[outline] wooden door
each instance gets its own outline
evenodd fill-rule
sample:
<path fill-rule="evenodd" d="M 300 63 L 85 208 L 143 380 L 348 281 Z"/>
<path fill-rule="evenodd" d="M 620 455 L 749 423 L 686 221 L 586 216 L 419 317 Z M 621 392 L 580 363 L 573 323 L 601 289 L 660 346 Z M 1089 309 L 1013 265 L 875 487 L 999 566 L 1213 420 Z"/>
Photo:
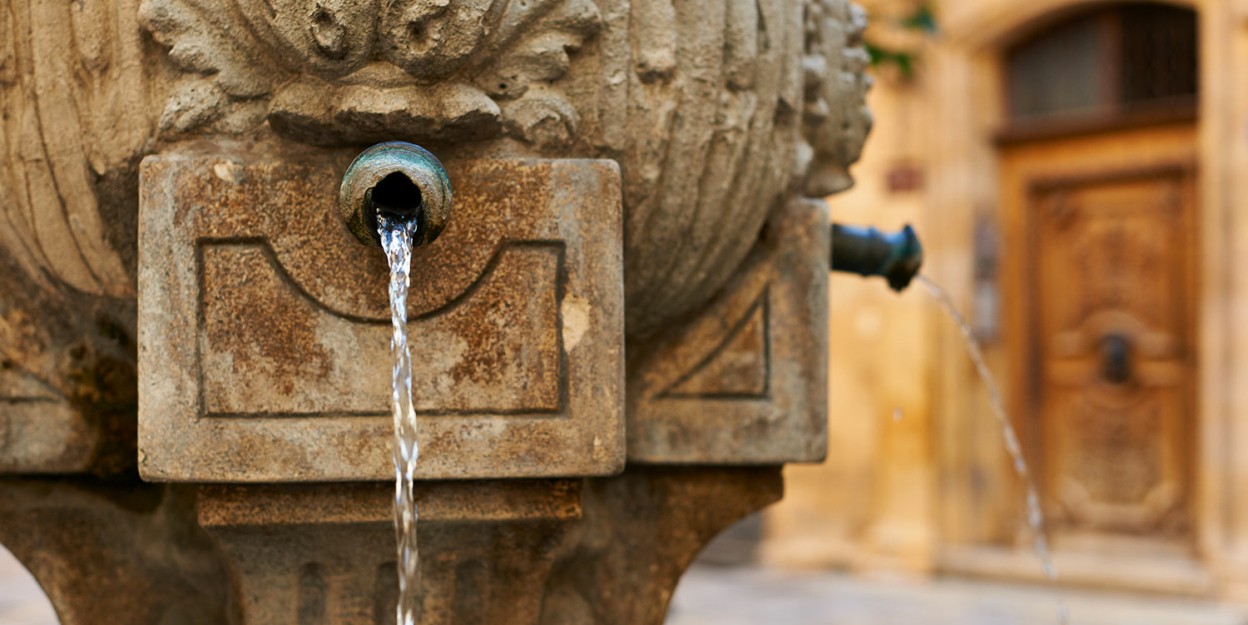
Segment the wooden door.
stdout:
<path fill-rule="evenodd" d="M 1196 420 L 1193 397 L 1196 376 L 1194 283 L 1196 184 L 1194 125 L 1179 123 L 1156 128 L 1112 131 L 1085 137 L 1036 140 L 1003 148 L 1005 210 L 1016 252 L 1014 270 L 1004 286 L 1014 310 L 1014 340 L 1006 347 L 1014 364 L 1025 445 L 1033 461 L 1056 548 L 1084 552 L 1117 552 L 1129 542 L 1132 549 L 1190 550 L 1193 450 Z"/>

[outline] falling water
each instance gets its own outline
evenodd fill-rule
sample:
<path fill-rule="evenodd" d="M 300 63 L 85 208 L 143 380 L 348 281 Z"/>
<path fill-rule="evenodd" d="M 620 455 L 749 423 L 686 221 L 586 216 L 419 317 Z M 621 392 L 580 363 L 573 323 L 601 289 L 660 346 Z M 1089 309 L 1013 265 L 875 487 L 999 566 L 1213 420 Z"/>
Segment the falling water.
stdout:
<path fill-rule="evenodd" d="M 410 274 L 412 239 L 416 229 L 415 220 L 378 216 L 378 228 L 391 271 L 389 293 L 393 327 L 391 349 L 394 360 L 392 402 L 395 434 L 393 452 L 396 476 L 394 511 L 397 548 L 397 565 L 400 589 L 397 610 L 397 625 L 415 625 L 415 606 L 419 581 L 419 566 L 416 529 L 417 511 L 414 499 L 414 474 L 418 457 L 416 419 L 411 396 L 411 359 L 407 339 L 407 310 L 406 303 Z"/>
<path fill-rule="evenodd" d="M 1044 576 L 1051 581 L 1057 581 L 1057 572 L 1046 540 L 1045 521 L 1038 494 L 1034 482 L 1031 478 L 1014 427 L 1006 412 L 1000 391 L 994 377 L 986 365 L 982 352 L 971 327 L 959 312 L 951 297 L 940 286 L 923 276 L 917 276 L 918 280 L 946 313 L 959 327 L 966 349 L 988 394 L 990 407 L 1001 429 L 1006 447 L 1013 460 L 1014 469 L 1025 485 L 1028 522 L 1035 534 L 1035 551 L 1041 561 Z M 1063 599 L 1059 595 L 1058 604 L 1058 622 L 1064 625 L 1069 622 L 1069 615 Z"/>

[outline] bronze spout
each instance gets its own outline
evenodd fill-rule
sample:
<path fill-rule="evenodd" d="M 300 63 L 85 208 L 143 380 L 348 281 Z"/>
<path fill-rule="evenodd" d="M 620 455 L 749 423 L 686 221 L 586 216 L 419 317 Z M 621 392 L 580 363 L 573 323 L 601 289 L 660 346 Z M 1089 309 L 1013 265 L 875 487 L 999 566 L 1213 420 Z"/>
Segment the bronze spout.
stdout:
<path fill-rule="evenodd" d="M 351 231 L 364 245 L 380 245 L 378 215 L 414 220 L 417 226 L 413 241 L 413 245 L 424 245 L 434 241 L 449 221 L 452 203 L 451 185 L 443 164 L 432 154 L 420 146 L 403 142 L 389 142 L 375 145 L 362 152 L 347 169 L 340 188 L 340 209 L 343 220 Z"/>
<path fill-rule="evenodd" d="M 856 273 L 865 277 L 874 276 L 884 277 L 892 289 L 899 292 L 907 287 L 920 269 L 922 262 L 922 247 L 912 227 L 907 224 L 902 230 L 886 234 L 874 228 L 847 226 L 833 223 L 831 227 L 831 270 L 836 271 Z"/>

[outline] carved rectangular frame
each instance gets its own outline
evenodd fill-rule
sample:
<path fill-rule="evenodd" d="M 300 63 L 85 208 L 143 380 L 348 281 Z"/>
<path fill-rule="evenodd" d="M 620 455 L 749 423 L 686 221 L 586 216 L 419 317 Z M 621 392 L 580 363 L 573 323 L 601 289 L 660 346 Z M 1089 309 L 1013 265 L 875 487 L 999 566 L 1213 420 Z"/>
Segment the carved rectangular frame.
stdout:
<path fill-rule="evenodd" d="M 830 237 L 827 207 L 822 200 L 798 199 L 774 210 L 759 242 L 736 273 L 699 314 L 663 332 L 632 353 L 628 381 L 628 461 L 658 464 L 774 464 L 822 461 L 827 453 L 827 370 L 828 348 L 827 316 Z"/>
<path fill-rule="evenodd" d="M 280 318 L 256 309 L 278 300 L 315 300 L 287 271 L 273 246 L 291 233 L 278 221 L 259 212 L 294 209 L 278 206 L 286 197 L 267 188 L 298 187 L 312 237 L 350 237 L 335 214 L 342 161 L 336 158 L 311 163 L 229 152 L 223 155 L 167 154 L 148 158 L 142 165 L 139 232 L 140 470 L 145 479 L 165 481 L 260 482 L 392 480 L 392 419 L 387 408 L 389 376 L 388 324 L 313 302 L 301 309 L 324 317 L 307 323 L 319 333 L 289 350 L 265 351 L 260 365 L 238 357 L 258 349 L 232 327 L 267 324 L 280 333 Z M 427 337 L 434 352 L 447 337 L 470 343 L 479 332 L 500 334 L 498 345 L 523 352 L 474 355 L 473 366 L 510 367 L 507 388 L 448 375 L 430 354 L 413 350 L 413 378 L 420 416 L 421 459 L 417 479 L 469 479 L 603 475 L 623 469 L 623 309 L 621 196 L 618 166 L 612 161 L 573 160 L 485 159 L 448 165 L 458 204 L 473 212 L 459 219 L 504 220 L 499 240 L 463 243 L 492 246 L 493 259 L 456 303 L 412 318 L 411 335 Z M 345 359 L 330 348 L 321 379 L 308 378 L 308 344 L 329 343 L 323 335 L 360 338 L 358 359 Z M 506 253 L 551 271 L 495 271 Z M 549 313 L 525 327 L 499 329 L 498 310 L 513 311 L 505 319 L 529 319 L 533 310 Z M 338 254 L 365 254 L 367 249 L 352 240 L 334 248 Z M 529 381 L 554 378 L 558 391 L 532 391 Z M 294 246 L 284 256 L 306 263 L 315 251 Z M 430 393 L 422 382 L 441 375 L 442 394 Z M 386 390 L 355 391 L 362 376 Z M 207 271 L 208 258 L 223 255 L 226 263 Z M 230 330 L 214 337 L 208 321 Z M 459 306 L 458 301 L 478 300 L 478 308 Z M 554 283 L 542 282 L 537 273 L 553 274 Z"/>

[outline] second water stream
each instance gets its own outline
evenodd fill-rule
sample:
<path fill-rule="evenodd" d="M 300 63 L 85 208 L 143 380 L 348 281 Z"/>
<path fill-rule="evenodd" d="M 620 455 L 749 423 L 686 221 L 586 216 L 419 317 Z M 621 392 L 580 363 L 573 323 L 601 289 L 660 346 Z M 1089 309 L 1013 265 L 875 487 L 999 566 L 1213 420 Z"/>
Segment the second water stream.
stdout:
<path fill-rule="evenodd" d="M 916 276 L 917 280 L 958 327 L 968 354 L 987 392 L 990 408 L 1000 427 L 1006 448 L 1012 459 L 1014 469 L 1024 484 L 1028 522 L 1035 536 L 1034 549 L 1041 562 L 1043 573 L 1050 582 L 1057 582 L 1057 573 L 1046 537 L 1045 519 L 1036 487 L 1031 476 L 1013 425 L 1005 409 L 1000 389 L 986 363 L 980 346 L 974 335 L 972 328 L 958 310 L 952 299 L 946 291 L 924 276 Z M 1069 624 L 1069 614 L 1063 599 L 1059 595 L 1058 604 L 1058 622 L 1064 625 Z"/>

